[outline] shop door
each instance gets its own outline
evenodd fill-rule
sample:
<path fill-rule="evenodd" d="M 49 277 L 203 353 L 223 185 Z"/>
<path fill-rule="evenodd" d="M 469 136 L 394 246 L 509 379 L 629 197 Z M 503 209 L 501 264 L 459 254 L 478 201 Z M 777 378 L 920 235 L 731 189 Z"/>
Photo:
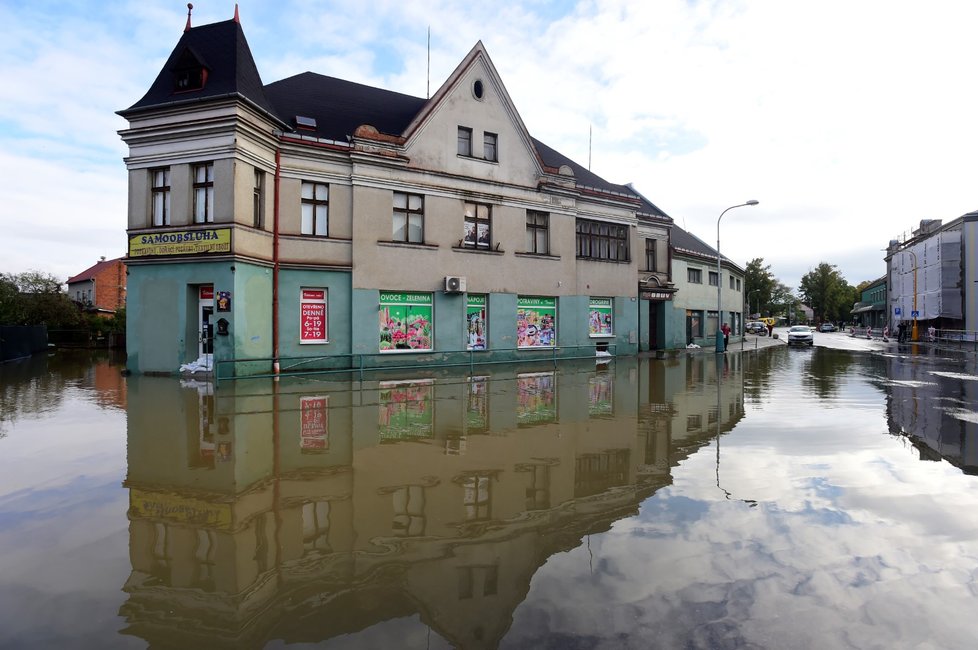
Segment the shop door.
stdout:
<path fill-rule="evenodd" d="M 648 328 L 649 342 L 649 350 L 655 350 L 659 348 L 658 333 L 657 322 L 658 324 L 658 308 L 661 303 L 650 301 L 649 304 L 648 320 L 649 324 Z"/>
<path fill-rule="evenodd" d="M 214 301 L 213 286 L 201 286 L 199 292 L 199 325 L 198 330 L 199 336 L 198 357 L 213 353 L 213 325 L 212 321 L 214 310 Z"/>

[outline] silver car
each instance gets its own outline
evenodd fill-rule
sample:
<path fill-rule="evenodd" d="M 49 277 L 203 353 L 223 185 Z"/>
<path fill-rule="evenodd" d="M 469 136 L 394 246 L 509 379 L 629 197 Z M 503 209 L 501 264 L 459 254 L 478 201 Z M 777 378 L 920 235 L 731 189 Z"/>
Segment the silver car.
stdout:
<path fill-rule="evenodd" d="M 794 345 L 805 345 L 812 346 L 814 339 L 813 331 L 809 326 L 797 325 L 790 328 L 787 335 L 787 343 L 789 346 Z"/>

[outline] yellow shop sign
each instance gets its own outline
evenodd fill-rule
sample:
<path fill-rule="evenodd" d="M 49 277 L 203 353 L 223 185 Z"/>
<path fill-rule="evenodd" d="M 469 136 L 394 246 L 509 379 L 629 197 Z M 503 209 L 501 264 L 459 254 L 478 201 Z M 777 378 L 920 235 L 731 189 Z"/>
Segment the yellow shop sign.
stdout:
<path fill-rule="evenodd" d="M 158 256 L 193 254 L 226 253 L 231 252 L 231 228 L 211 228 L 183 231 L 171 231 L 134 235 L 129 238 L 129 257 Z"/>
<path fill-rule="evenodd" d="M 130 512 L 134 515 L 141 517 L 160 519 L 195 525 L 220 528 L 230 528 L 232 521 L 231 504 L 209 502 L 201 499 L 164 493 L 152 492 L 130 488 Z"/>

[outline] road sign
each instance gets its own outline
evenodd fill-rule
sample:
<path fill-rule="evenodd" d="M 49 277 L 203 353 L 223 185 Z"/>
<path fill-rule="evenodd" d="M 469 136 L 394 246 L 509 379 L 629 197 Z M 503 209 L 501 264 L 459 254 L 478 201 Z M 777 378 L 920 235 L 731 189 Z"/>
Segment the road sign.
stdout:
<path fill-rule="evenodd" d="M 902 311 L 901 307 L 895 305 L 894 310 L 894 315 L 896 316 L 900 316 L 902 315 Z"/>
<path fill-rule="evenodd" d="M 914 310 L 914 311 L 911 312 L 911 316 L 913 319 L 917 319 L 919 316 L 919 311 Z"/>

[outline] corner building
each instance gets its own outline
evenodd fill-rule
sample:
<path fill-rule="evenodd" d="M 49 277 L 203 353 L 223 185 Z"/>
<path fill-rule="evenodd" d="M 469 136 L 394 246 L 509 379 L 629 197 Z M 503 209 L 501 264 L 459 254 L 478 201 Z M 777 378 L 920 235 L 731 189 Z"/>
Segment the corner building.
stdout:
<path fill-rule="evenodd" d="M 220 375 L 266 373 L 280 363 L 281 371 L 441 362 L 476 356 L 476 361 L 593 354 L 596 347 L 621 356 L 662 345 L 665 309 L 640 297 L 641 288 L 668 286 L 669 217 L 628 185 L 609 183 L 529 135 L 481 41 L 429 100 L 307 72 L 264 85 L 237 17 L 230 21 L 187 28 L 145 97 L 120 113 L 130 126 L 119 133 L 129 148 L 128 362 L 131 372 L 175 373 L 180 365 L 212 352 Z M 671 300 L 671 293 L 658 291 L 660 301 Z"/>

